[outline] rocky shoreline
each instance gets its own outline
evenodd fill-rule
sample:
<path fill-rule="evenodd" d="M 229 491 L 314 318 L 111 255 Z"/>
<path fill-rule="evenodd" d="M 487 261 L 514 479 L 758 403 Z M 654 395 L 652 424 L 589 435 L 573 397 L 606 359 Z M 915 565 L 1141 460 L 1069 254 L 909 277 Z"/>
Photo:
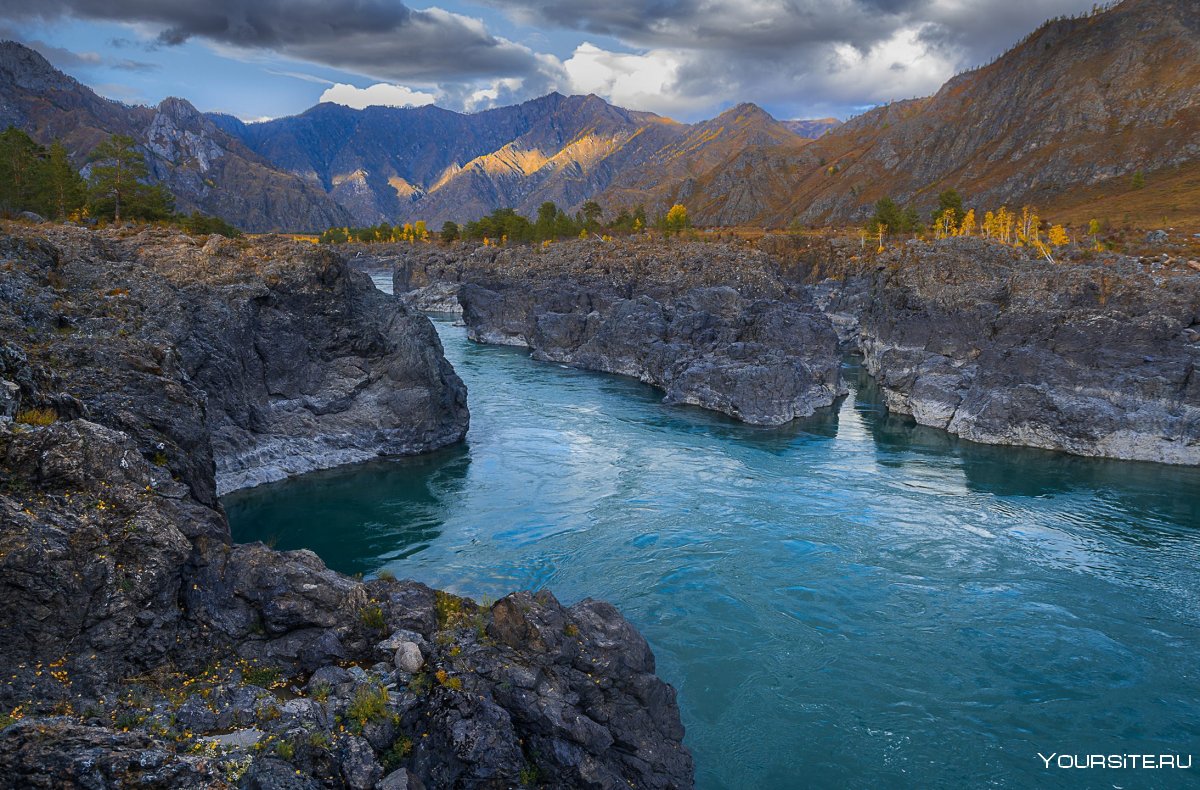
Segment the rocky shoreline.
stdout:
<path fill-rule="evenodd" d="M 457 297 L 473 340 L 529 347 L 536 358 L 632 376 L 665 389 L 667 402 L 696 404 L 757 424 L 779 424 L 831 403 L 844 389 L 837 376 L 838 352 L 860 354 L 885 394 L 889 410 L 976 442 L 1038 447 L 1088 456 L 1200 465 L 1200 275 L 1188 267 L 1161 268 L 1124 256 L 1071 249 L 1066 260 L 1052 264 L 1028 251 L 970 238 L 893 245 L 878 255 L 855 240 L 766 236 L 753 248 L 743 243 L 566 242 L 545 250 L 418 246 L 391 250 L 396 293 L 418 309 Z"/>
<path fill-rule="evenodd" d="M 412 306 L 441 305 L 456 296 L 471 339 L 479 342 L 527 347 L 536 359 L 633 377 L 664 390 L 664 403 L 697 405 L 757 425 L 779 425 L 832 405 L 846 390 L 840 379 L 839 341 L 829 321 L 801 290 L 791 289 L 770 258 L 751 250 L 711 244 L 656 244 L 581 242 L 535 248 L 422 250 L 396 260 L 395 289 Z"/>
<path fill-rule="evenodd" d="M 1189 465 L 1200 464 L 1200 277 L 1188 269 L 1154 272 L 1129 258 L 1053 263 L 978 239 L 956 239 L 896 249 L 881 257 L 862 310 L 859 343 L 867 368 L 883 390 L 889 409 L 972 441 L 1060 450 L 1079 455 Z"/>
<path fill-rule="evenodd" d="M 548 593 L 511 595 L 489 607 L 390 577 L 366 582 L 331 573 L 312 552 L 277 552 L 261 544 L 232 545 L 218 491 L 369 454 L 417 452 L 459 440 L 467 428 L 465 390 L 444 359 L 428 319 L 409 313 L 330 251 L 275 239 L 229 242 L 155 230 L 94 232 L 10 226 L 0 244 L 0 497 L 0 667 L 0 787 L 290 788 L 549 787 L 689 787 L 693 775 L 673 690 L 654 674 L 654 657 L 637 631 L 608 604 L 587 600 L 565 608 Z"/>

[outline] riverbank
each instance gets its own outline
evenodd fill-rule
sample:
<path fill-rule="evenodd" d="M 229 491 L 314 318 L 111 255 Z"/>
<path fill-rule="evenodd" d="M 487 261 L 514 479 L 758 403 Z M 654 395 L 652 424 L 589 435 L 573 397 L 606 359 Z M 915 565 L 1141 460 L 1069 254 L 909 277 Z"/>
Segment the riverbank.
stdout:
<path fill-rule="evenodd" d="M 421 452 L 458 441 L 468 428 L 465 389 L 446 361 L 428 319 L 408 313 L 330 251 L 275 239 L 229 242 L 155 230 L 109 231 L 11 226 L 0 240 L 0 326 L 3 330 L 0 398 L 0 621 L 9 637 L 0 648 L 0 664 L 10 670 L 0 685 L 0 775 L 11 786 L 133 782 L 146 787 L 414 787 L 518 785 L 687 787 L 692 770 L 672 689 L 654 675 L 654 660 L 644 640 L 613 607 L 592 600 L 564 608 L 548 593 L 513 595 L 487 608 L 412 582 L 381 579 L 365 582 L 329 571 L 312 552 L 278 552 L 262 544 L 233 545 L 217 492 L 363 457 Z"/>
<path fill-rule="evenodd" d="M 844 391 L 837 377 L 837 350 L 860 352 L 883 388 L 889 409 L 973 441 L 1054 449 L 1081 455 L 1188 465 L 1200 465 L 1200 273 L 1182 261 L 1143 260 L 1073 248 L 1052 264 L 1032 252 L 976 238 L 912 241 L 876 253 L 853 239 L 762 238 L 755 249 L 741 243 L 564 242 L 546 249 L 419 245 L 393 250 L 395 292 L 416 305 L 457 298 L 475 340 L 529 347 L 536 358 L 633 376 L 664 389 L 666 402 L 697 404 L 757 424 L 780 424 L 828 406 Z"/>
<path fill-rule="evenodd" d="M 477 598 L 501 596 L 512 588 L 550 588 L 565 602 L 592 596 L 613 602 L 649 640 L 660 676 L 676 687 L 699 788 L 887 787 L 900 775 L 908 785 L 949 790 L 1003 780 L 1007 787 L 1089 786 L 1089 772 L 1047 771 L 1035 754 L 1049 742 L 1144 753 L 1185 753 L 1200 722 L 1200 686 L 1192 677 L 1200 584 L 1200 468 L 1086 458 L 1035 449 L 977 444 L 888 412 L 872 377 L 850 362 L 842 373 L 851 393 L 833 408 L 779 427 L 754 427 L 704 409 L 664 405 L 659 391 L 632 379 L 539 362 L 520 349 L 474 343 L 449 316 L 435 321 L 448 357 L 471 391 L 472 425 L 465 444 L 434 454 L 341 468 L 235 493 L 225 499 L 235 540 L 275 540 L 282 549 L 310 548 L 343 573 L 388 573 Z M 1167 788 L 1179 781 L 1168 772 L 1118 771 L 1112 783 Z"/>

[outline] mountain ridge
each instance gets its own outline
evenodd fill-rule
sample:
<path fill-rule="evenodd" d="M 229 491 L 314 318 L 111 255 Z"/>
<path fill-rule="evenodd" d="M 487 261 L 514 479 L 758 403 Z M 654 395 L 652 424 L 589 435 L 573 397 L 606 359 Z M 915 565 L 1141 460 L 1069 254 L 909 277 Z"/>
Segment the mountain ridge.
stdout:
<path fill-rule="evenodd" d="M 327 196 L 304 185 L 292 176 L 279 171 L 215 125 L 185 99 L 169 97 L 155 107 L 128 105 L 100 96 L 82 83 L 54 68 L 42 55 L 18 42 L 0 41 L 0 124 L 20 127 L 43 144 L 59 138 L 77 163 L 84 164 L 94 147 L 113 133 L 134 137 L 145 156 L 151 180 L 165 185 L 175 195 L 177 208 L 185 212 L 197 210 L 230 220 L 250 231 L 318 229 L 350 220 L 350 215 Z"/>
<path fill-rule="evenodd" d="M 155 108 L 126 105 L 101 97 L 17 42 L 0 44 L 0 123 L 13 123 L 43 142 L 61 136 L 77 162 L 110 133 L 131 134 L 143 145 L 152 176 L 177 194 L 181 208 L 205 210 L 250 230 L 320 230 L 326 227 L 426 220 L 432 227 L 445 220 L 464 222 L 505 207 L 531 216 L 545 200 L 571 211 L 594 199 L 611 212 L 643 204 L 653 214 L 682 202 L 697 224 L 724 226 L 858 223 L 886 196 L 926 212 L 942 189 L 956 187 L 981 209 L 1025 203 L 1073 207 L 1117 204 L 1122 181 L 1141 171 L 1189 185 L 1200 167 L 1200 16 L 1191 0 L 1127 0 L 1085 16 L 1051 19 L 993 62 L 952 77 L 932 96 L 888 103 L 850 119 L 778 120 L 753 103 L 739 103 L 711 119 L 691 124 L 614 105 L 593 94 L 568 96 L 555 92 L 519 104 L 467 114 L 431 105 L 412 108 L 318 104 L 294 116 L 250 124 L 221 113 L 201 113 L 182 99 L 166 99 Z M 1163 217 L 1184 211 L 1168 201 Z M 1196 197 L 1188 186 L 1179 200 Z"/>
<path fill-rule="evenodd" d="M 869 214 L 874 201 L 885 196 L 931 208 L 939 190 L 955 186 L 984 204 L 1071 201 L 1077 191 L 1110 179 L 1182 166 L 1200 161 L 1200 15 L 1189 0 L 1129 0 L 1088 16 L 1050 20 L 992 63 L 953 77 L 933 96 L 889 104 L 858 116 L 806 146 L 745 150 L 701 178 L 686 196 L 698 221 L 719 225 L 857 222 Z M 738 201 L 747 190 L 756 193 L 754 201 Z"/>
<path fill-rule="evenodd" d="M 431 105 L 417 108 L 370 107 L 359 109 L 324 103 L 297 115 L 249 125 L 224 116 L 215 121 L 276 166 L 319 185 L 354 213 L 360 224 L 421 219 L 431 223 L 475 218 L 498 208 L 511 207 L 529 214 L 547 199 L 571 209 L 612 187 L 626 191 L 630 201 L 637 202 L 639 173 L 669 165 L 667 175 L 681 178 L 700 174 L 746 143 L 803 141 L 759 107 L 739 104 L 747 119 L 726 133 L 718 122 L 733 111 L 697 124 L 684 124 L 656 114 L 620 108 L 593 94 L 568 96 L 556 92 L 518 104 L 465 115 Z M 705 148 L 671 165 L 690 148 Z"/>

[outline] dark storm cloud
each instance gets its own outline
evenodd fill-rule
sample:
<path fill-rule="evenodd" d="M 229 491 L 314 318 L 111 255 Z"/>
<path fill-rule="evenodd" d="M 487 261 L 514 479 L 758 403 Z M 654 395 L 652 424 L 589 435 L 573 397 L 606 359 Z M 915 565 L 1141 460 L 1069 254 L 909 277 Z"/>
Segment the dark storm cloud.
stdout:
<path fill-rule="evenodd" d="M 1050 17 L 1090 10 L 1093 0 L 665 0 L 649 5 L 633 0 L 484 0 L 521 23 L 555 26 L 584 33 L 608 35 L 674 65 L 669 92 L 678 104 L 699 103 L 714 95 L 782 105 L 823 107 L 842 114 L 854 107 L 930 93 L 956 71 L 989 61 Z"/>
<path fill-rule="evenodd" d="M 190 0 L 36 0 L 0 0 L 0 16 L 11 19 L 72 17 L 107 21 L 147 23 L 160 27 L 159 42 L 174 46 L 195 37 L 244 49 L 268 49 L 282 54 L 387 79 L 415 81 L 455 80 L 503 76 L 525 77 L 535 74 L 544 65 L 529 50 L 493 36 L 478 21 L 436 9 L 414 10 L 397 1 L 383 0 Z"/>
<path fill-rule="evenodd" d="M 844 43 L 865 51 L 903 27 L 929 28 L 930 43 L 959 47 L 976 60 L 993 56 L 1052 16 L 1090 10 L 1094 0 L 665 0 L 649 3 L 627 0 L 483 0 L 523 22 L 612 36 L 626 43 L 644 46 L 720 51 L 752 58 L 766 58 L 809 44 Z"/>

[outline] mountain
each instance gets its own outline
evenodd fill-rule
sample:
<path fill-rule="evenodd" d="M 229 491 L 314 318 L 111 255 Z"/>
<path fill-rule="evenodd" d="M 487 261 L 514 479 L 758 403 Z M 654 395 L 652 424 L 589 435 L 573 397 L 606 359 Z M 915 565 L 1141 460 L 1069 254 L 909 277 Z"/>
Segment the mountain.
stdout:
<path fill-rule="evenodd" d="M 248 231 L 291 230 L 318 230 L 351 221 L 350 215 L 324 192 L 287 173 L 279 171 L 182 99 L 168 98 L 155 107 L 130 106 L 102 98 L 82 84 L 53 68 L 40 54 L 14 41 L 0 42 L 0 126 L 17 125 L 43 144 L 60 138 L 78 165 L 83 163 L 96 145 L 112 134 L 125 134 L 137 140 L 145 156 L 152 181 L 163 183 L 175 196 L 177 209 L 186 212 L 197 210 L 221 217 Z"/>
<path fill-rule="evenodd" d="M 602 204 L 611 206 L 644 204 L 656 211 L 663 211 L 675 201 L 688 199 L 696 180 L 741 151 L 786 146 L 802 147 L 808 143 L 756 105 L 744 102 L 710 120 L 680 128 L 678 137 L 669 144 L 660 148 L 636 167 L 626 169 L 614 179 L 612 185 L 598 198 Z M 662 184 L 676 184 L 676 188 L 665 195 Z"/>
<path fill-rule="evenodd" d="M 800 137 L 807 139 L 817 139 L 830 130 L 839 127 L 843 122 L 835 118 L 830 117 L 819 119 L 802 119 L 786 120 L 779 122 L 785 127 Z"/>
<path fill-rule="evenodd" d="M 432 223 L 476 218 L 497 208 L 510 207 L 531 215 L 547 199 L 570 209 L 597 195 L 631 206 L 647 198 L 660 178 L 680 180 L 701 175 L 746 146 L 800 144 L 802 140 L 755 105 L 741 105 L 710 121 L 688 126 L 651 113 L 627 111 L 594 96 L 565 96 L 554 93 L 522 104 L 466 115 L 431 106 L 416 108 L 371 107 L 361 110 L 323 103 L 300 115 L 249 125 L 227 116 L 213 116 L 213 121 L 277 166 L 322 188 L 351 212 L 359 223 L 419 219 Z"/>
<path fill-rule="evenodd" d="M 993 63 L 953 78 L 932 97 L 896 103 L 865 113 L 808 144 L 744 149 L 691 184 L 677 183 L 659 187 L 662 195 L 683 194 L 696 219 L 707 224 L 785 224 L 796 219 L 809 223 L 856 221 L 870 214 L 872 203 L 885 195 L 931 209 L 940 190 L 954 186 L 981 208 L 1024 203 L 1069 208 L 1119 193 L 1125 206 L 1137 206 L 1138 196 L 1129 194 L 1132 173 L 1144 171 L 1150 184 L 1157 179 L 1194 183 L 1200 168 L 1200 15 L 1194 0 L 1126 0 L 1118 6 L 1085 17 L 1053 19 Z M 1153 219 L 1187 208 L 1178 201 Z"/>

